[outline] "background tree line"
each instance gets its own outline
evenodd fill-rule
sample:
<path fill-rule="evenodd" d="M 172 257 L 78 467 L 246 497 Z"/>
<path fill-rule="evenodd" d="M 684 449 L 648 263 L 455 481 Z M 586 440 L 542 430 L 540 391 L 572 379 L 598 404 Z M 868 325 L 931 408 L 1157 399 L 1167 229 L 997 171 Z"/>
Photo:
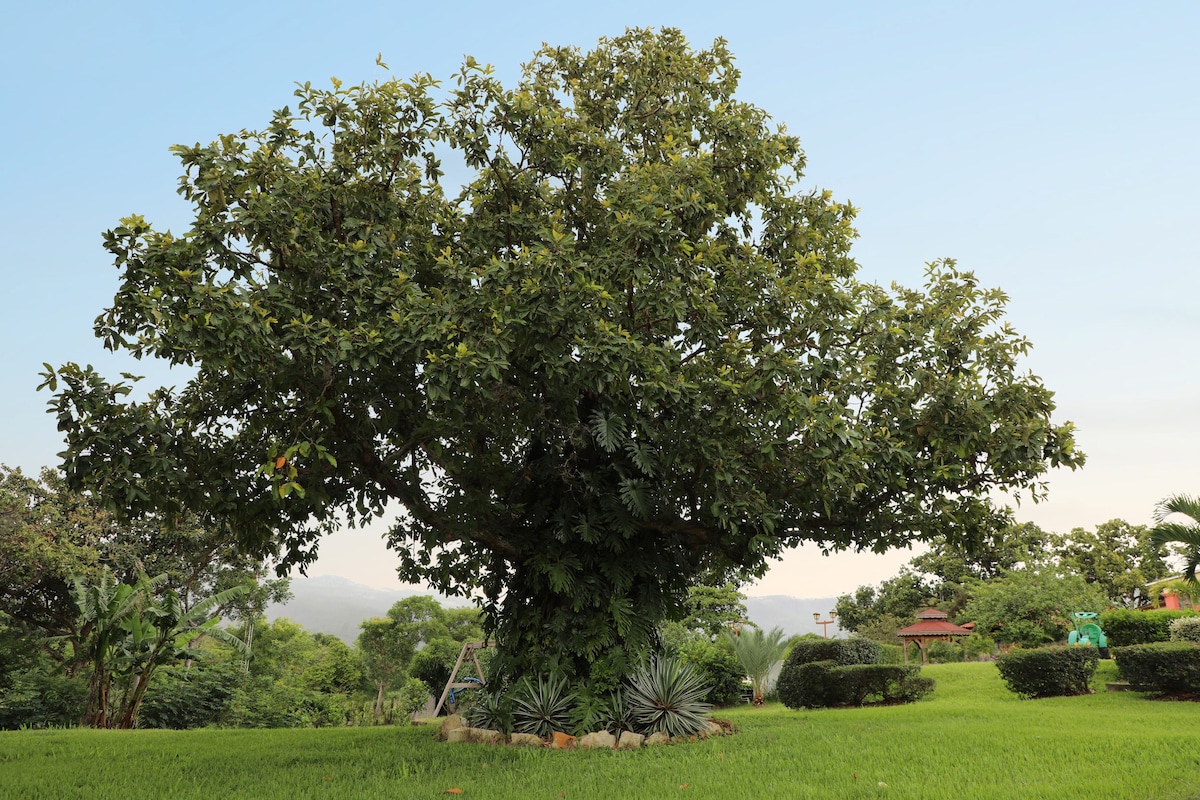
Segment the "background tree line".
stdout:
<path fill-rule="evenodd" d="M 194 523 L 117 522 L 90 497 L 70 491 L 56 473 L 45 470 L 37 480 L 0 466 L 0 728 L 82 724 L 97 727 L 192 727 L 214 724 L 257 727 L 375 723 L 406 719 L 444 685 L 463 642 L 483 636 L 479 611 L 469 608 L 444 609 L 430 596 L 401 599 L 381 618 L 364 621 L 354 647 L 323 633 L 311 633 L 288 619 L 265 620 L 265 607 L 290 597 L 288 579 L 268 579 L 265 566 Z"/>
<path fill-rule="evenodd" d="M 1075 528 L 1066 534 L 1048 532 L 1031 523 L 1006 526 L 985 539 L 979 548 L 970 551 L 949 540 L 934 542 L 928 551 L 912 558 L 898 574 L 876 586 L 866 585 L 838 598 L 836 609 L 841 629 L 891 645 L 897 644 L 896 631 L 914 622 L 916 612 L 933 606 L 947 612 L 959 624 L 974 622 L 978 639 L 967 646 L 984 653 L 995 643 L 1031 646 L 1064 640 L 1072 628 L 1071 611 L 1100 611 L 1108 607 L 1133 608 L 1157 601 L 1157 590 L 1150 585 L 1173 575 L 1168 547 L 1154 539 L 1154 529 L 1116 519 L 1100 524 L 1094 529 Z M 952 658 L 959 649 L 946 647 L 946 655 Z"/>
<path fill-rule="evenodd" d="M 382 724 L 405 721 L 442 692 L 464 642 L 481 640 L 485 632 L 478 608 L 444 608 L 430 596 L 414 596 L 397 601 L 384 616 L 362 620 L 353 645 L 327 634 L 311 632 L 285 617 L 269 622 L 264 614 L 268 602 L 285 602 L 290 596 L 288 579 L 267 579 L 264 564 L 217 544 L 200 525 L 138 525 L 135 529 L 110 517 L 92 498 L 70 491 L 56 473 L 46 470 L 37 480 L 0 466 L 0 728 L 63 726 L 192 728 L 201 726 L 276 727 Z M 748 619 L 743 595 L 734 584 L 698 584 L 691 587 L 679 616 L 661 623 L 653 636 L 661 651 L 697 666 L 709 688 L 707 700 L 718 705 L 740 702 L 749 690 L 760 700 L 787 645 L 780 630 L 758 631 Z"/>

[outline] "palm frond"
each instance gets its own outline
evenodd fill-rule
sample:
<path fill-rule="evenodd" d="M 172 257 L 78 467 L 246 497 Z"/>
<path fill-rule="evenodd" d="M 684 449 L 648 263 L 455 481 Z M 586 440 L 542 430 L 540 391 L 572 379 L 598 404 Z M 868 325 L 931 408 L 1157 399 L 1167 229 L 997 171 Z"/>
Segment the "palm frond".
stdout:
<path fill-rule="evenodd" d="M 1174 514 L 1181 514 L 1190 518 L 1200 525 L 1200 498 L 1183 494 L 1177 494 L 1169 497 L 1159 502 L 1156 507 L 1153 515 L 1156 522 L 1162 523 L 1170 516 Z"/>
<path fill-rule="evenodd" d="M 1177 543 L 1184 546 L 1186 563 L 1182 579 L 1190 584 L 1198 582 L 1196 571 L 1200 564 L 1200 499 L 1187 495 L 1175 495 L 1162 500 L 1156 507 L 1154 514 L 1157 525 L 1151 530 L 1151 540 L 1157 547 L 1170 543 Z M 1167 520 L 1178 516 L 1187 517 L 1191 522 L 1183 522 L 1176 519 Z"/>

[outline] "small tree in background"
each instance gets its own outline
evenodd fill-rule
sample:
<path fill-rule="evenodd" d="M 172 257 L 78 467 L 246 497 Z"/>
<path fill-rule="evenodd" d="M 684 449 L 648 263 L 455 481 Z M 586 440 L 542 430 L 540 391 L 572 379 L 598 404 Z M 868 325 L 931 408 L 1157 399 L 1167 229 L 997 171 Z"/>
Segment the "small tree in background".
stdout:
<path fill-rule="evenodd" d="M 784 632 L 781 627 L 775 627 L 768 633 L 757 627 L 745 627 L 737 631 L 725 631 L 725 636 L 744 668 L 753 688 L 755 705 L 761 705 L 768 690 L 768 682 L 773 668 L 780 663 L 787 645 Z"/>
<path fill-rule="evenodd" d="M 415 652 L 415 642 L 395 619 L 388 617 L 364 620 L 360 626 L 360 633 L 356 642 L 365 674 L 377 689 L 374 713 L 377 718 L 382 717 L 384 699 L 388 690 L 397 685 L 401 678 L 407 677 L 407 668 Z"/>

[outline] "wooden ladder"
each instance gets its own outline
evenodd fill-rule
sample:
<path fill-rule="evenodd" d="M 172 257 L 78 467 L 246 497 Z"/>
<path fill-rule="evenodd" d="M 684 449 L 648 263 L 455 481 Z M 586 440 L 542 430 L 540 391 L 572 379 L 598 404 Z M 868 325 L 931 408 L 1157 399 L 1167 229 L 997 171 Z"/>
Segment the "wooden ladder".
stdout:
<path fill-rule="evenodd" d="M 452 690 L 472 688 L 480 688 L 486 684 L 484 672 L 478 659 L 478 650 L 495 646 L 495 641 L 487 641 L 485 642 L 468 642 L 464 644 L 452 672 L 433 713 L 433 718 L 438 716 Z M 458 681 L 458 676 L 468 656 L 474 664 L 478 677 L 478 682 L 466 682 Z"/>

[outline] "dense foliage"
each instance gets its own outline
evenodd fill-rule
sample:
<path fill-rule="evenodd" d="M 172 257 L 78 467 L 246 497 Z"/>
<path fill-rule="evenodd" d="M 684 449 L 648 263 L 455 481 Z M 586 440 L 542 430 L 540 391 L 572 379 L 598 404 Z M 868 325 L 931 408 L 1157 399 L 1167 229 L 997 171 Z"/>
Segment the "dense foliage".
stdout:
<path fill-rule="evenodd" d="M 1200 642 L 1200 616 L 1192 616 L 1174 620 L 1169 627 L 1169 635 L 1170 641 Z"/>
<path fill-rule="evenodd" d="M 1084 694 L 1091 691 L 1090 682 L 1099 660 L 1099 654 L 1096 648 L 1086 647 L 1045 647 L 1033 649 L 1014 649 L 997 659 L 997 666 L 1009 690 L 1025 698 L 1035 698 Z"/>
<path fill-rule="evenodd" d="M 994 580 L 977 584 L 972 588 L 972 596 L 960 615 L 965 620 L 976 622 L 976 631 L 1001 643 L 1032 647 L 1055 642 L 1065 642 L 1074 626 L 1070 613 L 1077 611 L 1101 612 L 1106 606 L 1106 600 L 1100 589 L 1078 576 L 1070 575 L 1064 576 L 1048 570 L 1013 570 Z"/>
<path fill-rule="evenodd" d="M 691 665 L 702 675 L 704 683 L 709 687 L 709 692 L 704 701 L 714 706 L 727 706 L 741 701 L 743 683 L 748 673 L 736 654 L 723 642 L 716 643 L 705 640 L 694 640 L 683 645 L 679 650 L 680 658 Z"/>
<path fill-rule="evenodd" d="M 194 626 L 221 597 L 197 603 L 184 613 L 149 595 L 148 588 L 116 583 L 111 577 L 90 588 L 93 621 L 74 639 L 38 639 L 0 615 L 0 729 L 86 725 L 184 729 L 211 726 L 256 728 L 402 724 L 430 702 L 432 687 L 402 669 L 388 682 L 382 701 L 367 668 L 373 656 L 328 634 L 311 633 L 289 619 L 247 619 L 232 629 L 216 627 L 212 621 Z M 400 600 L 389 621 L 406 620 L 413 640 L 400 649 L 410 653 L 430 633 L 478 639 L 478 615 L 474 609 L 443 609 L 429 597 Z M 454 664 L 462 644 L 448 637 L 422 647 Z M 79 662 L 76 653 L 94 656 L 99 666 L 70 670 L 65 667 Z M 121 607 L 137 607 L 145 618 L 135 626 Z M 413 609 L 427 612 L 438 624 L 414 620 Z M 52 659 L 46 651 L 64 647 L 69 659 Z M 250 653 L 239 643 L 252 637 L 256 644 Z"/>
<path fill-rule="evenodd" d="M 210 145 L 175 147 L 185 172 L 179 190 L 195 211 L 190 229 L 174 235 L 132 215 L 104 236 L 122 280 L 96 331 L 107 347 L 195 368 L 187 385 L 131 400 L 132 380 L 109 382 L 91 368 L 69 363 L 45 374 L 66 445 L 66 479 L 133 517 L 191 511 L 249 553 L 281 552 L 283 568 L 312 560 L 320 537 L 344 514 L 360 521 L 402 508 L 390 537 L 405 579 L 451 594 L 481 594 L 513 675 L 552 652 L 576 673 L 627 671 L 698 574 L 756 574 L 785 549 L 804 542 L 881 551 L 916 540 L 976 541 L 1007 515 L 989 499 L 997 490 L 1042 496 L 1047 467 L 1082 465 L 1069 424 L 1052 422 L 1053 394 L 1018 364 L 1030 344 L 1003 321 L 1006 297 L 946 261 L 930 266 L 924 288 L 887 290 L 858 281 L 850 251 L 854 210 L 827 192 L 799 190 L 806 162 L 797 138 L 771 125 L 766 112 L 736 98 L 739 73 L 723 40 L 694 51 L 677 31 L 633 30 L 591 50 L 543 47 L 509 88 L 471 58 L 445 94 L 430 76 L 321 90 L 305 83 L 263 130 L 226 135 Z M 441 158 L 459 159 L 469 173 L 462 191 L 442 185 Z"/>

